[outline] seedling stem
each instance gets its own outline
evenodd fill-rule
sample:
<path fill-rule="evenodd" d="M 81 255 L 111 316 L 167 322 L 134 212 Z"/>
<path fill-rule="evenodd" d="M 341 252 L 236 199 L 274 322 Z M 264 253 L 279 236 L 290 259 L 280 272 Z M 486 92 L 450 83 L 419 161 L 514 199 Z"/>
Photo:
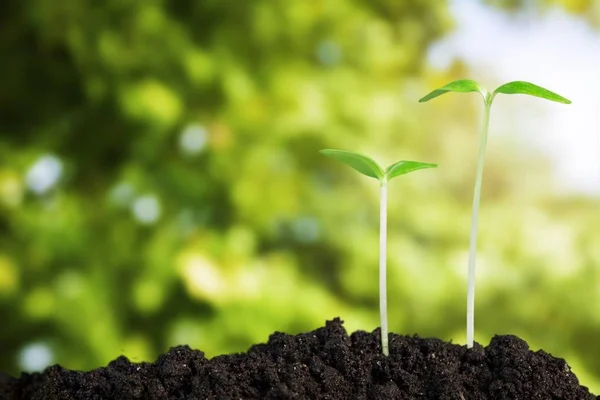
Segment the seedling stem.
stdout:
<path fill-rule="evenodd" d="M 387 180 L 383 178 L 380 185 L 380 241 L 379 264 L 379 271 L 380 277 L 379 281 L 380 293 L 380 314 L 381 334 L 382 350 L 384 355 L 389 355 L 388 336 L 387 304 L 386 271 L 387 249 L 386 251 L 387 237 Z"/>
<path fill-rule="evenodd" d="M 485 154 L 489 123 L 491 106 L 491 96 L 488 95 L 489 101 L 485 101 L 485 105 L 482 125 L 480 137 L 480 143 L 476 174 L 476 178 L 473 198 L 472 215 L 470 234 L 469 257 L 468 279 L 467 298 L 467 343 L 473 343 L 474 339 L 474 307 L 475 285 L 476 257 L 478 222 L 482 182 Z"/>

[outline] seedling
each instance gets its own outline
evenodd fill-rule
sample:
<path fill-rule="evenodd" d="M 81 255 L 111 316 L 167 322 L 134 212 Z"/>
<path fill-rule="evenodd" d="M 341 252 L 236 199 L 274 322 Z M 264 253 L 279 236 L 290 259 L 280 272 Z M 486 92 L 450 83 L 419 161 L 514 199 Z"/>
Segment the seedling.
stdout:
<path fill-rule="evenodd" d="M 387 313 L 386 256 L 387 234 L 387 184 L 391 179 L 404 174 L 421 169 L 436 167 L 438 165 L 411 161 L 400 161 L 388 166 L 385 170 L 377 163 L 367 156 L 362 154 L 340 150 L 330 149 L 319 150 L 323 154 L 338 160 L 365 175 L 377 179 L 380 183 L 380 236 L 379 259 L 380 318 L 382 351 L 385 356 L 389 356 Z"/>
<path fill-rule="evenodd" d="M 447 84 L 433 91 L 419 100 L 419 102 L 425 102 L 449 92 L 478 92 L 482 95 L 484 104 L 484 112 L 481 132 L 472 210 L 472 217 L 470 235 L 467 301 L 467 348 L 473 347 L 474 333 L 474 302 L 475 280 L 475 258 L 477 238 L 478 218 L 480 200 L 485 149 L 489 125 L 490 111 L 493 100 L 497 94 L 525 94 L 569 105 L 571 101 L 551 91 L 531 83 L 522 81 L 513 81 L 500 86 L 490 93 L 473 80 L 458 80 Z"/>

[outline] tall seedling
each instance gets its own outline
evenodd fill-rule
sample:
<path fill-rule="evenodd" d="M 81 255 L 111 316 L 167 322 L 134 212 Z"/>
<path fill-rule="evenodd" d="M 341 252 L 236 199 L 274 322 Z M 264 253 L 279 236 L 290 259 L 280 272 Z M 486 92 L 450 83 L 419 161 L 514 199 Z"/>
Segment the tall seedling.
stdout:
<path fill-rule="evenodd" d="M 393 178 L 416 170 L 428 168 L 437 167 L 437 165 L 412 161 L 400 161 L 388 166 L 385 170 L 371 158 L 361 154 L 341 150 L 329 149 L 319 151 L 323 154 L 338 160 L 365 175 L 377 179 L 380 183 L 380 236 L 379 261 L 380 315 L 381 337 L 382 352 L 385 356 L 389 356 L 388 335 L 387 311 L 386 256 L 387 232 L 387 183 Z"/>
<path fill-rule="evenodd" d="M 481 129 L 480 143 L 472 208 L 472 218 L 470 234 L 468 281 L 467 298 L 467 347 L 472 348 L 474 337 L 474 302 L 475 280 L 475 257 L 477 238 L 478 217 L 480 200 L 485 149 L 487 138 L 491 106 L 496 94 L 525 94 L 569 105 L 571 101 L 555 93 L 534 84 L 522 81 L 514 81 L 502 85 L 490 93 L 473 80 L 458 80 L 447 84 L 431 92 L 418 101 L 425 102 L 449 92 L 478 92 L 483 96 L 484 108 L 483 121 Z"/>

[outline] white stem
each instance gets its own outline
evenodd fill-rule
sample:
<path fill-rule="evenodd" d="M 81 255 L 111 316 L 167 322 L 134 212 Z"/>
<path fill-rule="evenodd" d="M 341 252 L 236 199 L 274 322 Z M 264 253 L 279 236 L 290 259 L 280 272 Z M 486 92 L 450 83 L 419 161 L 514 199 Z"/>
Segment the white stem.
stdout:
<path fill-rule="evenodd" d="M 469 259 L 467 299 L 467 347 L 472 349 L 474 341 L 474 311 L 475 289 L 475 261 L 477 242 L 478 219 L 484 162 L 485 149 L 487 140 L 491 103 L 491 98 L 485 102 L 485 107 L 481 135 L 474 193 L 472 211 L 472 218 L 470 234 Z"/>
<path fill-rule="evenodd" d="M 385 178 L 381 181 L 380 190 L 380 243 L 379 266 L 380 279 L 379 283 L 380 287 L 380 313 L 381 335 L 382 351 L 385 356 L 389 356 L 388 337 L 387 308 L 386 272 L 386 252 L 387 230 L 387 182 Z"/>

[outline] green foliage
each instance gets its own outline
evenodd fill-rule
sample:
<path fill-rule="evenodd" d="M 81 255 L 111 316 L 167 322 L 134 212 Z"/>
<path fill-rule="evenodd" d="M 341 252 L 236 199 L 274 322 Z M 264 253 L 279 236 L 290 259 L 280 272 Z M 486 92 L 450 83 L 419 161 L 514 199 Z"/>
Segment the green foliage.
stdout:
<path fill-rule="evenodd" d="M 487 91 L 480 87 L 478 83 L 472 80 L 465 79 L 461 79 L 449 83 L 431 92 L 427 95 L 421 98 L 418 102 L 426 102 L 432 99 L 449 92 L 461 92 L 465 93 L 470 92 L 477 92 L 481 93 L 485 101 L 487 95 Z"/>
<path fill-rule="evenodd" d="M 494 90 L 494 93 L 513 94 L 524 94 L 542 98 L 548 100 L 565 104 L 571 104 L 571 101 L 549 90 L 531 83 L 522 81 L 514 81 L 502 85 Z"/>
<path fill-rule="evenodd" d="M 384 170 L 376 161 L 365 155 L 358 153 L 334 149 L 322 149 L 320 152 L 341 162 L 351 167 L 362 174 L 376 179 L 380 181 L 388 181 L 397 176 L 421 169 L 428 168 L 437 167 L 437 165 L 412 161 L 399 161 L 389 166 Z"/>
<path fill-rule="evenodd" d="M 386 175 L 382 167 L 368 156 L 358 153 L 334 149 L 324 149 L 319 151 L 323 154 L 333 158 L 351 167 L 362 174 L 376 179 L 380 181 L 385 179 Z"/>
<path fill-rule="evenodd" d="M 403 175 L 408 173 L 422 169 L 431 168 L 437 167 L 437 164 L 426 163 L 411 161 L 400 161 L 391 165 L 386 168 L 386 178 L 388 181 L 397 176 Z"/>
<path fill-rule="evenodd" d="M 548 100 L 565 104 L 571 104 L 571 101 L 547 89 L 531 83 L 523 81 L 515 81 L 504 84 L 497 88 L 490 94 L 475 81 L 466 79 L 461 79 L 449 83 L 431 92 L 419 100 L 419 102 L 425 102 L 449 92 L 456 92 L 460 93 L 473 92 L 480 92 L 486 104 L 490 104 L 497 93 L 510 94 L 524 94 L 542 98 Z"/>
<path fill-rule="evenodd" d="M 263 341 L 275 330 L 290 332 L 311 329 L 340 314 L 350 330 L 377 326 L 368 303 L 357 307 L 353 299 L 335 295 L 343 264 L 348 258 L 349 237 L 328 235 L 332 226 L 348 216 L 347 208 L 357 205 L 344 185 L 335 194 L 339 210 L 328 212 L 327 193 L 315 189 L 330 180 L 330 171 L 313 154 L 343 138 L 349 145 L 367 139 L 375 129 L 382 137 L 398 131 L 394 125 L 403 120 L 388 111 L 373 119 L 367 108 L 376 101 L 400 106 L 396 85 L 422 69 L 426 47 L 446 31 L 450 23 L 445 2 L 333 1 L 318 5 L 303 0 L 235 2 L 138 2 L 109 0 L 100 6 L 87 2 L 6 4 L 0 16 L 3 33 L 0 72 L 0 316 L 7 323 L 0 332 L 0 369 L 18 375 L 21 350 L 38 342 L 50 347 L 56 361 L 67 367 L 85 369 L 100 366 L 123 353 L 138 361 L 151 359 L 170 346 L 187 342 L 212 356 Z M 41 185 L 31 172 L 45 160 L 60 170 L 54 184 Z M 357 220 L 346 231 L 361 231 Z"/>

